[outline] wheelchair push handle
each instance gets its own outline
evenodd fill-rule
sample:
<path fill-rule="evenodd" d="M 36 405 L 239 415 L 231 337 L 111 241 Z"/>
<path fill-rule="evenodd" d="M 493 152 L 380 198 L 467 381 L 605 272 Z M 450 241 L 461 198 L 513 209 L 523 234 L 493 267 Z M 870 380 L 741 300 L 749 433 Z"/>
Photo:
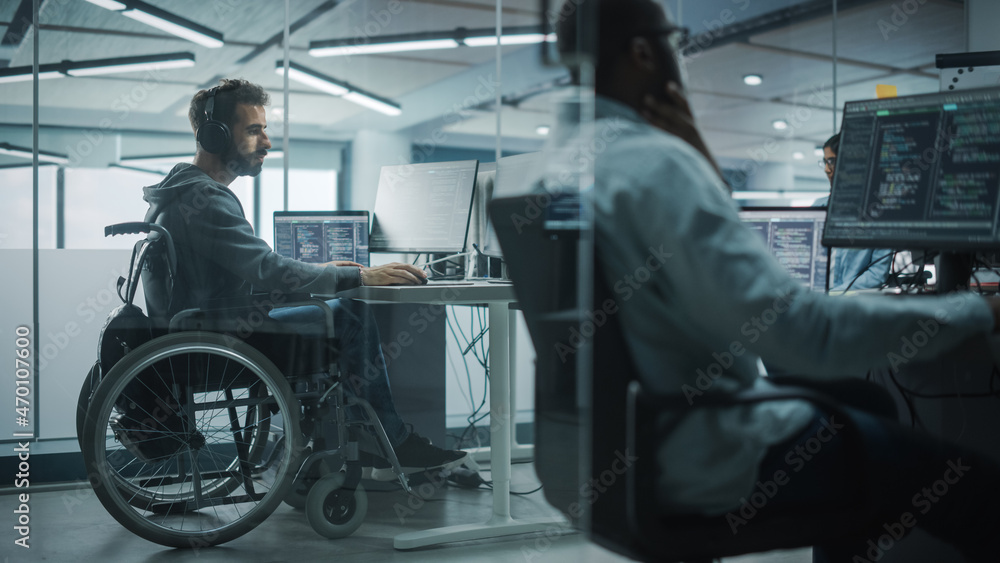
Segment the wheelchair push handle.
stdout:
<path fill-rule="evenodd" d="M 159 226 L 144 222 L 127 222 L 105 226 L 105 237 L 111 236 L 131 234 L 147 233 Z"/>

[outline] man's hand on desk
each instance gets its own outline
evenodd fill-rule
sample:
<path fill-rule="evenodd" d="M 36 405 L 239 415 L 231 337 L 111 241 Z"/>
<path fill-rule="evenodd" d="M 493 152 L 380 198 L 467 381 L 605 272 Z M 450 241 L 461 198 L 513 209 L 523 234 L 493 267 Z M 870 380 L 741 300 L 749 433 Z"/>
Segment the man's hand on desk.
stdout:
<path fill-rule="evenodd" d="M 420 285 L 426 283 L 427 275 L 419 268 L 413 265 L 400 263 L 390 263 L 383 265 L 369 268 L 361 267 L 361 273 L 362 285 L 367 286 L 410 285 Z"/>

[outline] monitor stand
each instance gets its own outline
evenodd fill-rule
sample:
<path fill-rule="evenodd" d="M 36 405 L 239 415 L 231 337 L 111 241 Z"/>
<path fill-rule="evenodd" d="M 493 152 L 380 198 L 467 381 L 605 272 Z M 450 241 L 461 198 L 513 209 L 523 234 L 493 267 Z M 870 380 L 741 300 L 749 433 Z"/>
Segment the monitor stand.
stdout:
<path fill-rule="evenodd" d="M 937 282 L 937 293 L 941 294 L 959 291 L 968 290 L 973 269 L 974 253 L 965 253 L 943 252 L 936 258 Z"/>

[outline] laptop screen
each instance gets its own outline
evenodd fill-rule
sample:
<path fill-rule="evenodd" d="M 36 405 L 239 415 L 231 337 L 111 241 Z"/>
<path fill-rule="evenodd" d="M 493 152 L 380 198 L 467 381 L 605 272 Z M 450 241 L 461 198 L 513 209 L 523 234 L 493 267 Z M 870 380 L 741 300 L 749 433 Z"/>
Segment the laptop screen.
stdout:
<path fill-rule="evenodd" d="M 829 250 L 821 245 L 822 234 L 826 218 L 826 207 L 799 208 L 779 207 L 744 207 L 739 213 L 741 220 L 764 239 L 771 252 L 793 277 L 814 291 L 824 292 L 828 290 L 829 260 Z"/>
<path fill-rule="evenodd" d="M 283 256 L 310 263 L 323 263 L 333 261 L 353 261 L 369 267 L 369 216 L 367 211 L 335 211 L 285 212 L 279 211 L 274 213 L 274 235 L 275 251 Z"/>

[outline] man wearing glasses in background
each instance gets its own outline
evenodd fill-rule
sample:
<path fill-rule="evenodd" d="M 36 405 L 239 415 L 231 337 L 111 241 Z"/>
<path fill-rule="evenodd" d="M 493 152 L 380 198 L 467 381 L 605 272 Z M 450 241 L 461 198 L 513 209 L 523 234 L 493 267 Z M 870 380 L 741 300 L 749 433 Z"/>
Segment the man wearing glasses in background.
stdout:
<path fill-rule="evenodd" d="M 884 285 L 889 275 L 893 252 L 891 249 L 834 248 L 831 253 L 830 274 L 830 292 L 844 292 L 849 290 L 880 288 Z M 823 167 L 832 189 L 840 138 L 838 133 L 827 140 L 823 147 L 823 159 L 818 163 Z M 829 196 L 816 201 L 815 207 L 828 206 Z"/>

